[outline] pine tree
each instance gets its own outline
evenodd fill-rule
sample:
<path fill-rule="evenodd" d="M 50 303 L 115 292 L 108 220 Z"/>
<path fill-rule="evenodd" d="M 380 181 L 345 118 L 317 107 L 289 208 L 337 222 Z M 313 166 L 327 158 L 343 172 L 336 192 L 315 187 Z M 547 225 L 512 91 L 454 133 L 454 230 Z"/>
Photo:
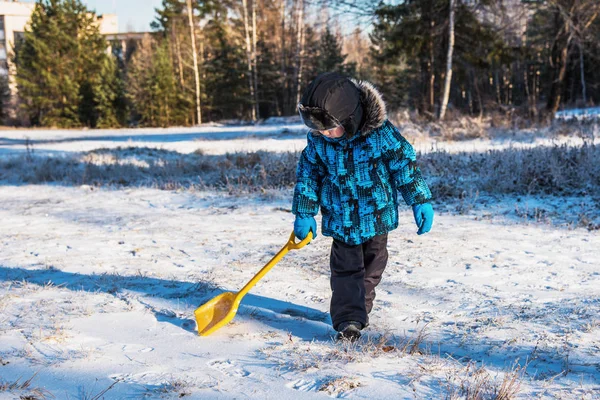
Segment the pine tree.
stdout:
<path fill-rule="evenodd" d="M 113 55 L 114 59 L 115 75 L 114 85 L 115 95 L 113 103 L 115 110 L 115 116 L 120 126 L 126 126 L 130 121 L 131 105 L 127 97 L 126 81 L 127 77 L 127 65 L 131 58 L 131 56 L 137 47 L 137 41 L 131 40 L 127 44 L 127 51 L 124 52 L 120 41 L 115 41 L 112 45 Z"/>
<path fill-rule="evenodd" d="M 206 55 L 204 65 L 206 89 L 203 91 L 207 98 L 202 102 L 208 110 L 209 118 L 213 120 L 239 118 L 251 107 L 247 77 L 244 74 L 247 69 L 245 50 L 240 37 L 237 42 L 228 24 L 229 18 L 227 10 L 223 8 L 217 8 L 212 11 L 204 28 L 205 40 L 205 51 Z"/>
<path fill-rule="evenodd" d="M 345 73 L 344 63 L 346 56 L 342 54 L 342 45 L 336 36 L 330 32 L 329 26 L 327 27 L 321 38 L 319 49 L 319 56 L 318 69 L 322 72 L 336 72 Z"/>
<path fill-rule="evenodd" d="M 449 0 L 411 0 L 395 5 L 381 5 L 376 12 L 377 20 L 371 36 L 373 64 L 375 81 L 383 91 L 391 105 L 415 108 L 432 117 L 436 108 L 440 106 L 443 89 L 443 83 L 447 69 L 449 30 Z M 498 85 L 492 88 L 487 83 L 488 77 L 498 70 L 506 70 L 510 71 L 514 56 L 491 26 L 476 15 L 474 8 L 460 1 L 455 8 L 455 31 L 456 39 L 453 54 L 453 69 L 452 85 L 449 94 L 450 103 L 456 108 L 460 106 L 471 112 L 482 111 L 487 99 L 485 91 L 491 92 L 495 89 L 502 90 Z M 489 1 L 479 1 L 480 6 L 488 5 Z M 506 86 L 511 86 L 510 80 Z"/>
<path fill-rule="evenodd" d="M 117 116 L 116 110 L 116 106 L 120 92 L 122 89 L 122 85 L 119 81 L 116 60 L 112 57 L 105 57 L 102 65 L 97 77 L 94 81 L 93 91 L 97 118 L 93 125 L 99 128 L 107 128 L 122 125 Z"/>
<path fill-rule="evenodd" d="M 190 3 L 193 9 L 192 16 L 195 34 L 194 38 L 198 45 L 195 52 L 192 41 L 187 0 L 162 0 L 162 7 L 156 10 L 157 15 L 156 20 L 150 25 L 169 43 L 168 56 L 172 63 L 176 81 L 176 87 L 180 106 L 188 115 L 186 124 L 190 124 L 197 119 L 198 114 L 196 92 L 200 92 L 200 103 L 203 111 L 209 103 L 206 93 L 208 83 L 204 81 L 211 78 L 206 75 L 205 54 L 207 46 L 205 42 L 206 33 L 198 21 L 205 19 L 212 13 L 218 13 L 224 11 L 229 6 L 228 2 L 213 0 L 195 0 Z M 198 63 L 197 67 L 200 77 L 196 76 L 197 72 L 193 66 Z M 199 77 L 199 88 L 196 83 Z M 195 63 L 194 56 L 198 59 Z M 210 23 L 209 19 L 206 24 Z"/>
<path fill-rule="evenodd" d="M 399 35 L 401 25 L 407 23 L 404 19 L 408 12 L 406 7 L 382 6 L 376 10 L 376 20 L 373 31 L 369 36 L 371 41 L 372 77 L 373 81 L 383 93 L 391 109 L 402 107 L 420 108 L 422 99 L 421 85 L 423 85 L 416 58 L 413 54 L 407 54 L 404 44 Z M 410 58 L 414 59 L 412 63 L 406 62 Z"/>
<path fill-rule="evenodd" d="M 306 88 L 308 84 L 322 72 L 320 65 L 321 59 L 321 45 L 318 33 L 312 26 L 306 26 L 304 36 L 305 47 L 304 66 L 304 71 L 302 85 L 302 89 Z M 289 112 L 293 113 L 297 113 L 297 111 L 294 104 L 294 108 Z"/>
<path fill-rule="evenodd" d="M 134 107 L 134 111 L 140 124 L 147 126 L 158 126 L 165 127 L 176 124 L 185 124 L 189 108 L 181 107 L 186 100 L 179 96 L 174 72 L 169 52 L 169 42 L 164 40 L 157 41 L 147 35 L 139 46 L 131 61 L 128 77 L 128 93 Z"/>
<path fill-rule="evenodd" d="M 16 52 L 14 60 L 17 67 L 16 79 L 23 110 L 32 124 L 37 125 L 65 127 L 74 127 L 84 125 L 95 127 L 100 120 L 104 126 L 112 126 L 116 124 L 114 116 L 114 82 L 105 73 L 111 62 L 106 52 L 107 43 L 99 31 L 95 14 L 90 12 L 79 0 L 37 0 L 30 25 L 26 30 L 23 41 Z"/>
<path fill-rule="evenodd" d="M 0 75 L 0 120 L 3 124 L 6 123 L 6 119 L 8 116 L 9 101 L 10 103 L 11 96 L 8 79 L 8 75 Z"/>
<path fill-rule="evenodd" d="M 373 80 L 370 75 L 371 71 L 372 60 L 370 57 L 370 44 L 368 38 L 358 26 L 352 33 L 352 37 L 344 42 L 343 50 L 344 48 L 347 55 L 345 62 L 347 66 L 353 71 L 352 75 L 361 80 Z"/>
<path fill-rule="evenodd" d="M 258 58 L 257 63 L 260 73 L 257 85 L 259 91 L 258 96 L 261 100 L 259 107 L 260 111 L 259 116 L 266 117 L 277 115 L 278 111 L 277 100 L 278 102 L 278 94 L 280 87 L 278 80 L 280 72 L 280 65 L 276 55 L 277 49 L 272 45 L 264 40 L 263 36 L 257 43 Z"/>

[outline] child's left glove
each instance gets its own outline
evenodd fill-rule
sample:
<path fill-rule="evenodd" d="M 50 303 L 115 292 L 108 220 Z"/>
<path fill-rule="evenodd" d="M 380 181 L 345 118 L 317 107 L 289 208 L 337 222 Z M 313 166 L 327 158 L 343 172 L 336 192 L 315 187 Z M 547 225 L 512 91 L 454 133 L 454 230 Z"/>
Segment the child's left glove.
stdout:
<path fill-rule="evenodd" d="M 297 216 L 294 223 L 294 233 L 297 238 L 301 240 L 305 239 L 309 232 L 312 231 L 312 241 L 317 237 L 317 226 L 315 218 L 313 217 L 302 218 Z"/>
<path fill-rule="evenodd" d="M 415 220 L 416 223 L 419 228 L 417 234 L 420 235 L 424 234 L 430 231 L 432 227 L 434 215 L 433 206 L 429 203 L 422 204 L 416 204 L 412 206 Z"/>

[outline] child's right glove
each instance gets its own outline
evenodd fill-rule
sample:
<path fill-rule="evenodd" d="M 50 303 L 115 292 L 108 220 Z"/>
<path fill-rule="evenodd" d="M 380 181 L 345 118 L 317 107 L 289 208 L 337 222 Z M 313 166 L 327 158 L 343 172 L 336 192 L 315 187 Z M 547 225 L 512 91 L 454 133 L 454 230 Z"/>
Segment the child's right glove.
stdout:
<path fill-rule="evenodd" d="M 419 228 L 417 234 L 420 235 L 424 234 L 430 231 L 432 227 L 434 215 L 433 206 L 429 203 L 422 204 L 417 204 L 413 205 L 413 212 L 416 224 Z"/>
<path fill-rule="evenodd" d="M 305 239 L 309 232 L 312 231 L 312 241 L 317 237 L 317 226 L 315 218 L 313 217 L 302 218 L 297 216 L 294 223 L 294 233 L 297 238 L 301 240 Z"/>

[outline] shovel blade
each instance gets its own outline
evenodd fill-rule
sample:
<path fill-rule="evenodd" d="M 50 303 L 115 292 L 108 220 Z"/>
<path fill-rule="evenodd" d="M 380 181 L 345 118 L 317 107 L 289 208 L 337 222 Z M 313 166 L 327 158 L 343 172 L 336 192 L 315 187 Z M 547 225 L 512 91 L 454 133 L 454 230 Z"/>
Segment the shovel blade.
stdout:
<path fill-rule="evenodd" d="M 197 322 L 198 332 L 200 336 L 205 336 L 209 335 L 231 321 L 236 314 L 239 304 L 239 300 L 236 300 L 236 294 L 229 292 L 225 292 L 215 297 L 195 310 L 194 314 Z"/>

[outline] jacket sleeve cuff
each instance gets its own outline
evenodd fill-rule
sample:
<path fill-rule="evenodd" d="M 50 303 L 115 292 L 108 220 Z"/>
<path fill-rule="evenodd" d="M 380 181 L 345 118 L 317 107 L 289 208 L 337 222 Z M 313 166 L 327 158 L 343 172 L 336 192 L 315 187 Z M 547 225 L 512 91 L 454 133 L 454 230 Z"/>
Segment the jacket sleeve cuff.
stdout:
<path fill-rule="evenodd" d="M 412 206 L 416 204 L 422 204 L 431 201 L 432 197 L 431 192 L 427 184 L 423 178 L 419 170 L 417 168 L 414 172 L 412 181 L 406 184 L 399 187 L 398 189 L 404 200 L 407 205 Z"/>
<path fill-rule="evenodd" d="M 302 193 L 301 188 L 296 187 L 296 192 L 293 199 L 292 208 L 292 213 L 297 216 L 304 218 L 314 216 L 318 213 L 319 207 L 319 203 L 318 198 L 314 195 L 310 195 L 310 191 L 307 193 Z"/>

